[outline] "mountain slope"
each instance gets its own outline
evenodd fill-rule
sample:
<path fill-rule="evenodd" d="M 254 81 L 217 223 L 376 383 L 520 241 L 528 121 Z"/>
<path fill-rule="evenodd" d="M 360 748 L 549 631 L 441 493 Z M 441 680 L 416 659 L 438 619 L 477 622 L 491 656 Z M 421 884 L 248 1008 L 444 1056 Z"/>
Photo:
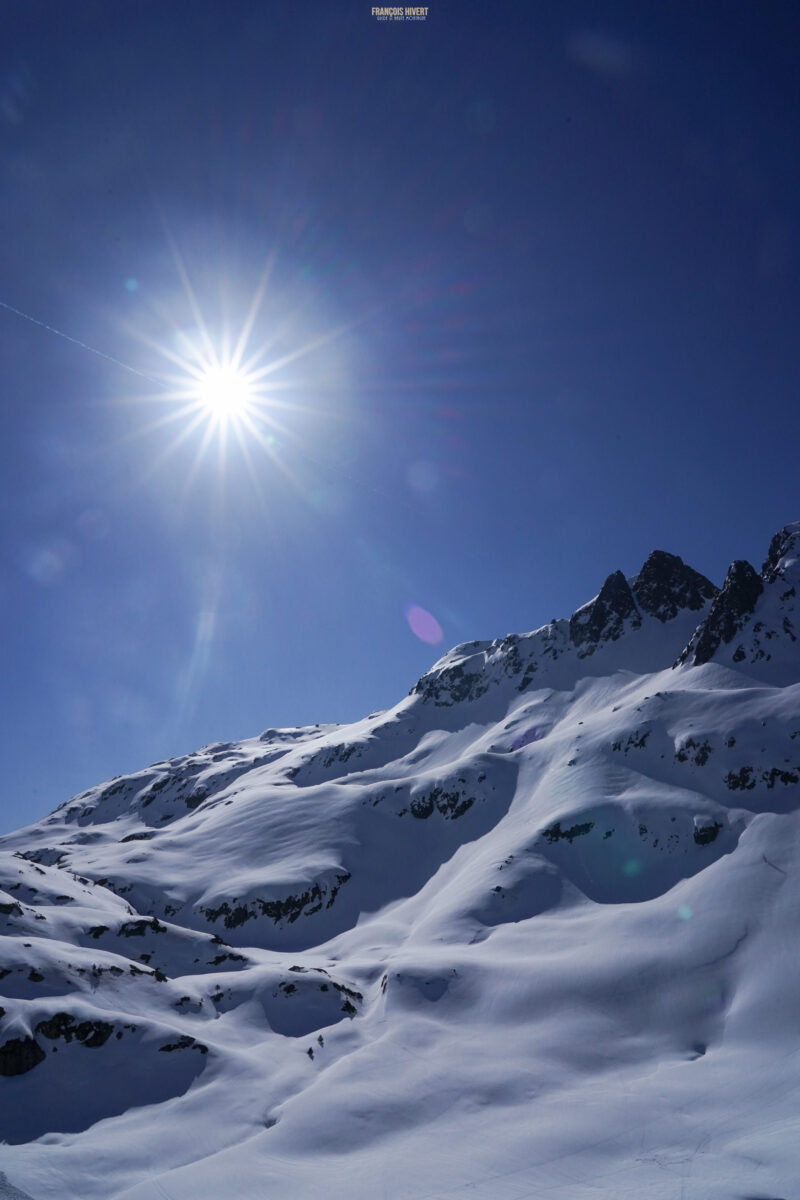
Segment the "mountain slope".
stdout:
<path fill-rule="evenodd" d="M 793 1132 L 800 1089 L 795 1032 L 800 983 L 792 941 L 800 894 L 797 878 L 800 793 L 800 651 L 796 642 L 799 523 L 775 535 L 760 574 L 737 562 L 720 590 L 672 555 L 656 550 L 632 579 L 614 572 L 589 604 L 531 634 L 463 644 L 443 656 L 396 707 L 349 726 L 270 731 L 244 742 L 218 745 L 88 790 L 37 824 L 0 840 L 0 1139 L 0 1196 L 115 1198 L 296 1195 L 655 1197 L 788 1197 L 800 1173 Z"/>

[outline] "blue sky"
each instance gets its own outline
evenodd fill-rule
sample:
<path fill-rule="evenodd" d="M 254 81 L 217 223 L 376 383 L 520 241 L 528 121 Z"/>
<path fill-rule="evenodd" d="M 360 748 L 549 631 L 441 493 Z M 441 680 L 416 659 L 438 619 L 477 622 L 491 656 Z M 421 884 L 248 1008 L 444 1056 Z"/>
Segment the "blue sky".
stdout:
<path fill-rule="evenodd" d="M 799 12 L 791 3 L 432 4 L 426 22 L 378 23 L 364 3 L 226 4 L 201 0 L 56 5 L 19 0 L 6 6 L 0 68 L 0 301 L 69 335 L 75 342 L 0 307 L 4 426 L 1 444 L 4 828 L 14 828 L 99 780 L 214 741 L 250 736 L 269 726 L 350 720 L 397 701 L 443 649 L 461 640 L 532 629 L 588 600 L 614 568 L 633 574 L 653 547 L 671 550 L 719 582 L 734 556 L 761 561 L 774 530 L 797 517 L 798 91 Z M 213 341 L 240 331 L 268 264 L 270 273 L 248 345 L 271 370 L 257 437 L 205 438 L 169 396 L 167 351 L 197 343 L 198 309 Z M 438 647 L 414 635 L 433 629 L 408 616 L 413 605 L 431 614 L 443 632 Z"/>

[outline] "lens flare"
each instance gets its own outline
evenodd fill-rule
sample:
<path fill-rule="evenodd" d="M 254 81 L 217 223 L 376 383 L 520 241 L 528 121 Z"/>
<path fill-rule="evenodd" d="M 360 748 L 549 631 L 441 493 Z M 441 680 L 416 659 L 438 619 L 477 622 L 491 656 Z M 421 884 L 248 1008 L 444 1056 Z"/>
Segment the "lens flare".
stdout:
<path fill-rule="evenodd" d="M 442 641 L 444 636 L 442 628 L 434 616 L 420 605 L 407 605 L 405 612 L 406 620 L 411 630 L 420 641 L 430 645 L 436 645 Z"/>

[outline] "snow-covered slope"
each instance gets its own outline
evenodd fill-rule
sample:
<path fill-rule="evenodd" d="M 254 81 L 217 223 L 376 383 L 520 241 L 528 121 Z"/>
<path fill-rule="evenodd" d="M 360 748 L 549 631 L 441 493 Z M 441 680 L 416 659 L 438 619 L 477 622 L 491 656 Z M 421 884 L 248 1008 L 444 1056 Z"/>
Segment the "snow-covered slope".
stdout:
<path fill-rule="evenodd" d="M 800 523 L 775 535 L 761 573 L 739 561 L 719 590 L 672 555 L 654 551 L 635 578 L 612 573 L 591 603 L 533 633 L 459 646 L 444 656 L 396 707 L 351 725 L 269 730 L 256 739 L 213 746 L 92 789 L 0 843 L 0 1135 L 0 1198 L 108 1200 L 297 1197 L 640 1197 L 727 1200 L 799 1195 L 800 960 L 793 947 L 800 902 L 800 620 Z"/>

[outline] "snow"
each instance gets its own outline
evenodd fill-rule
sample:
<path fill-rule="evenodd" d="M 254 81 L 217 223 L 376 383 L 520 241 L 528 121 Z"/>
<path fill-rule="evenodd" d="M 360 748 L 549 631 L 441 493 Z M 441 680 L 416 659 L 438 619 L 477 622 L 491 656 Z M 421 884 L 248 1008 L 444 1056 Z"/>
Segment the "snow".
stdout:
<path fill-rule="evenodd" d="M 468 643 L 446 654 L 398 706 L 351 725 L 279 731 L 203 750 L 90 789 L 35 825 L 0 840 L 0 1197 L 40 1200 L 196 1200 L 197 1196 L 414 1197 L 736 1200 L 797 1194 L 800 964 L 793 949 L 800 898 L 800 658 L 789 611 L 800 576 L 796 526 L 789 526 L 766 564 L 758 603 L 707 662 L 674 664 L 721 596 L 705 580 L 687 608 L 649 582 L 613 576 L 578 618 L 491 643 Z M 670 588 L 684 587 L 681 562 L 669 556 Z M 644 593 L 651 609 L 630 607 Z"/>

